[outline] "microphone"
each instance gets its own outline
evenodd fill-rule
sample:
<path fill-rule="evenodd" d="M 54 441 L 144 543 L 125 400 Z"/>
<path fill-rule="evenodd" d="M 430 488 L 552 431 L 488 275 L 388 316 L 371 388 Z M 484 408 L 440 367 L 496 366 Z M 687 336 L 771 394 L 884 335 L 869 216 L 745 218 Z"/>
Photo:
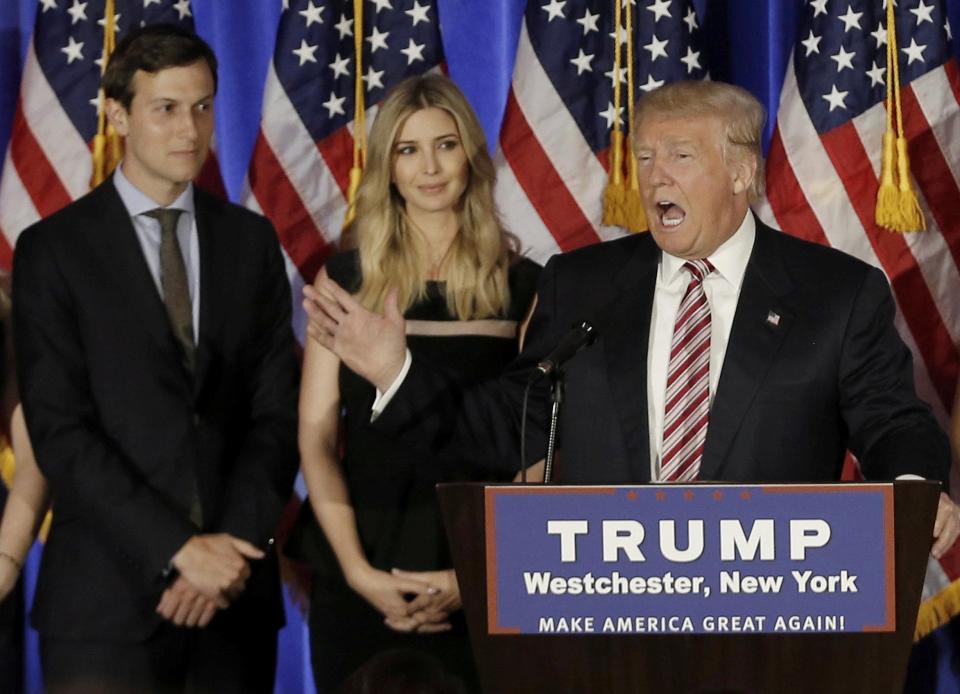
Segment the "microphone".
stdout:
<path fill-rule="evenodd" d="M 548 375 L 556 371 L 568 360 L 581 349 L 593 343 L 597 336 L 594 326 L 588 321 L 582 321 L 563 337 L 556 347 L 542 360 L 535 367 L 544 375 Z"/>

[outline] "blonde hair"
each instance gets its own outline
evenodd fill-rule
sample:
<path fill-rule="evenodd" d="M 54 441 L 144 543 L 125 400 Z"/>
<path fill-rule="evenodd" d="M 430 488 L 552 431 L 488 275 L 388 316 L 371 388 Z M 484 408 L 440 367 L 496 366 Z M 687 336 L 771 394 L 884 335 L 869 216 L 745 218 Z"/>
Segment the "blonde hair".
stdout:
<path fill-rule="evenodd" d="M 452 81 L 440 75 L 429 74 L 409 78 L 400 83 L 381 104 L 368 139 L 367 161 L 358 191 L 355 236 L 361 264 L 362 283 L 357 297 L 368 308 L 382 310 L 387 291 L 395 288 L 398 292 L 398 304 L 403 311 L 425 296 L 427 276 L 423 263 L 425 241 L 406 214 L 404 201 L 392 183 L 395 141 L 407 118 L 416 111 L 431 107 L 445 110 L 455 121 L 468 164 L 468 182 L 457 209 L 458 232 L 444 261 L 447 306 L 460 321 L 503 315 L 509 304 L 508 269 L 511 251 L 516 251 L 516 238 L 502 230 L 493 201 L 495 173 L 480 124 L 466 99 Z"/>
<path fill-rule="evenodd" d="M 737 86 L 721 82 L 702 80 L 690 80 L 671 83 L 642 95 L 635 108 L 634 132 L 639 134 L 641 121 L 645 118 L 679 118 L 697 116 L 718 116 L 723 120 L 725 128 L 724 159 L 751 157 L 756 161 L 757 169 L 748 191 L 750 201 L 754 202 L 763 196 L 764 188 L 764 169 L 761 145 L 762 132 L 766 119 L 766 112 L 760 102 L 747 91 Z"/>

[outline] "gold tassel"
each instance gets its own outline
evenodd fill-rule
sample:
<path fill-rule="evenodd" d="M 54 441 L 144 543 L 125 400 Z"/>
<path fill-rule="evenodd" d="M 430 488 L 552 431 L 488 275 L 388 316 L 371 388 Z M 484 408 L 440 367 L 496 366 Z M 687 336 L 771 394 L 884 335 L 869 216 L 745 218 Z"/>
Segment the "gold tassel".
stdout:
<path fill-rule="evenodd" d="M 602 224 L 612 226 L 623 226 L 625 220 L 624 215 L 624 204 L 626 190 L 624 184 L 622 171 L 623 135 L 619 130 L 612 131 L 609 150 L 610 154 L 610 171 L 607 185 L 604 192 Z"/>
<path fill-rule="evenodd" d="M 633 232 L 643 232 L 649 230 L 641 196 L 639 186 L 638 163 L 631 150 L 629 150 L 629 184 L 625 189 L 625 199 L 623 204 L 624 212 L 624 227 Z"/>
<path fill-rule="evenodd" d="M 355 102 L 353 164 L 351 168 L 348 190 L 348 206 L 341 230 L 346 231 L 353 222 L 356 215 L 356 199 L 365 159 L 366 147 L 365 107 L 362 75 L 363 27 L 363 0 L 354 0 L 354 35 L 356 68 L 355 75 Z"/>
<path fill-rule="evenodd" d="M 648 231 L 649 227 L 647 221 L 639 188 L 634 186 L 632 178 L 630 184 L 626 191 L 626 198 L 624 203 L 625 227 L 632 232 L 643 232 Z"/>
<path fill-rule="evenodd" d="M 640 232 L 648 230 L 647 222 L 640 193 L 639 184 L 638 164 L 632 150 L 632 145 L 634 133 L 635 87 L 634 74 L 634 54 L 633 50 L 634 40 L 632 4 L 628 2 L 626 8 L 627 56 L 628 125 L 627 150 L 627 155 L 629 163 L 629 185 L 625 190 L 623 209 L 624 213 L 624 225 L 629 231 Z"/>
<path fill-rule="evenodd" d="M 8 490 L 12 487 L 13 479 L 15 468 L 15 460 L 13 451 L 10 445 L 2 435 L 0 435 L 0 478 Z"/>
<path fill-rule="evenodd" d="M 626 191 L 622 182 L 618 183 L 611 181 L 607 184 L 604 192 L 603 207 L 603 213 L 602 224 L 609 226 L 625 226 L 625 212 L 624 208 Z"/>
<path fill-rule="evenodd" d="M 881 179 L 877 196 L 875 215 L 875 220 L 878 225 L 889 229 L 897 226 L 899 219 L 899 194 L 897 185 L 895 181 L 895 169 L 894 162 L 896 138 L 892 128 L 888 128 L 884 134 L 883 141 Z"/>
<path fill-rule="evenodd" d="M 621 24 L 621 7 L 620 0 L 613 0 L 615 29 L 613 33 L 614 47 L 614 63 L 613 67 L 614 87 L 613 111 L 614 115 L 613 128 L 610 133 L 608 181 L 604 192 L 602 224 L 610 226 L 625 226 L 626 220 L 624 205 L 627 193 L 623 177 L 623 134 L 619 117 L 621 106 L 621 87 L 619 78 L 622 61 L 620 40 Z"/>
<path fill-rule="evenodd" d="M 102 89 L 98 90 L 98 128 L 93 140 L 93 163 L 90 187 L 95 187 L 104 181 L 114 170 L 122 157 L 122 143 L 121 139 L 107 119 L 105 109 L 105 96 Z M 102 56 L 101 73 L 105 70 L 110 56 L 115 49 L 116 39 L 115 14 L 115 0 L 105 0 L 105 10 L 104 35 Z"/>
<path fill-rule="evenodd" d="M 887 116 L 887 127 L 884 137 L 880 186 L 878 190 L 875 219 L 878 225 L 892 231 L 903 232 L 920 231 L 926 228 L 924 216 L 911 182 L 908 145 L 904 134 L 896 27 L 893 3 L 889 2 L 887 6 L 887 52 L 888 82 L 886 102 Z"/>
<path fill-rule="evenodd" d="M 953 582 L 938 594 L 929 599 L 922 602 L 919 608 L 914 637 L 914 642 L 918 641 L 950 621 L 960 613 L 960 579 Z"/>
<path fill-rule="evenodd" d="M 901 134 L 897 139 L 896 146 L 898 157 L 899 196 L 899 211 L 902 228 L 897 230 L 904 232 L 913 231 L 922 231 L 926 229 L 925 220 L 916 194 L 912 186 L 909 158 L 906 138 Z"/>

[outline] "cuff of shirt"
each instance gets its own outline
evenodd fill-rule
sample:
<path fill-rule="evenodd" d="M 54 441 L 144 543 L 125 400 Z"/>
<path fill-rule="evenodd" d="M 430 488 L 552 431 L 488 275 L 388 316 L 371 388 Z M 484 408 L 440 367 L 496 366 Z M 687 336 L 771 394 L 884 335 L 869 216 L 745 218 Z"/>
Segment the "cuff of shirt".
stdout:
<path fill-rule="evenodd" d="M 376 394 L 377 396 L 373 404 L 370 421 L 375 421 L 377 418 L 386 407 L 402 384 L 409 370 L 412 363 L 412 356 L 409 349 L 406 349 L 405 358 L 402 368 L 394 381 L 388 389 L 383 394 L 377 389 Z"/>
<path fill-rule="evenodd" d="M 179 574 L 173 562 L 172 558 L 164 568 L 161 573 L 161 578 L 165 584 L 170 585 L 177 578 Z"/>

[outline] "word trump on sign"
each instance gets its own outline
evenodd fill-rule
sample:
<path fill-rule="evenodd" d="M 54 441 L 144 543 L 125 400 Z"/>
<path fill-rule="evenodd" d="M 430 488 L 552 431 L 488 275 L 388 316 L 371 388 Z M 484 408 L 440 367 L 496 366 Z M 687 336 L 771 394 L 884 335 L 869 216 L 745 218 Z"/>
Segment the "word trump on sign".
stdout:
<path fill-rule="evenodd" d="M 775 520 L 771 518 L 753 520 L 748 531 L 740 519 L 720 519 L 719 524 L 719 560 L 725 562 L 741 560 L 773 560 L 777 558 L 776 547 Z M 603 562 L 642 562 L 647 561 L 642 549 L 647 533 L 642 521 L 629 519 L 601 520 L 602 558 Z M 703 557 L 705 549 L 704 519 L 686 520 L 685 535 L 687 539 L 684 547 L 678 546 L 677 521 L 663 518 L 656 525 L 658 537 L 655 541 L 661 557 L 670 561 L 680 563 L 697 561 Z M 824 519 L 790 519 L 789 523 L 789 559 L 803 561 L 809 549 L 824 547 L 830 541 L 831 527 Z M 560 536 L 560 560 L 565 563 L 577 562 L 577 539 L 590 533 L 590 522 L 582 520 L 548 520 L 546 526 L 548 535 Z"/>

